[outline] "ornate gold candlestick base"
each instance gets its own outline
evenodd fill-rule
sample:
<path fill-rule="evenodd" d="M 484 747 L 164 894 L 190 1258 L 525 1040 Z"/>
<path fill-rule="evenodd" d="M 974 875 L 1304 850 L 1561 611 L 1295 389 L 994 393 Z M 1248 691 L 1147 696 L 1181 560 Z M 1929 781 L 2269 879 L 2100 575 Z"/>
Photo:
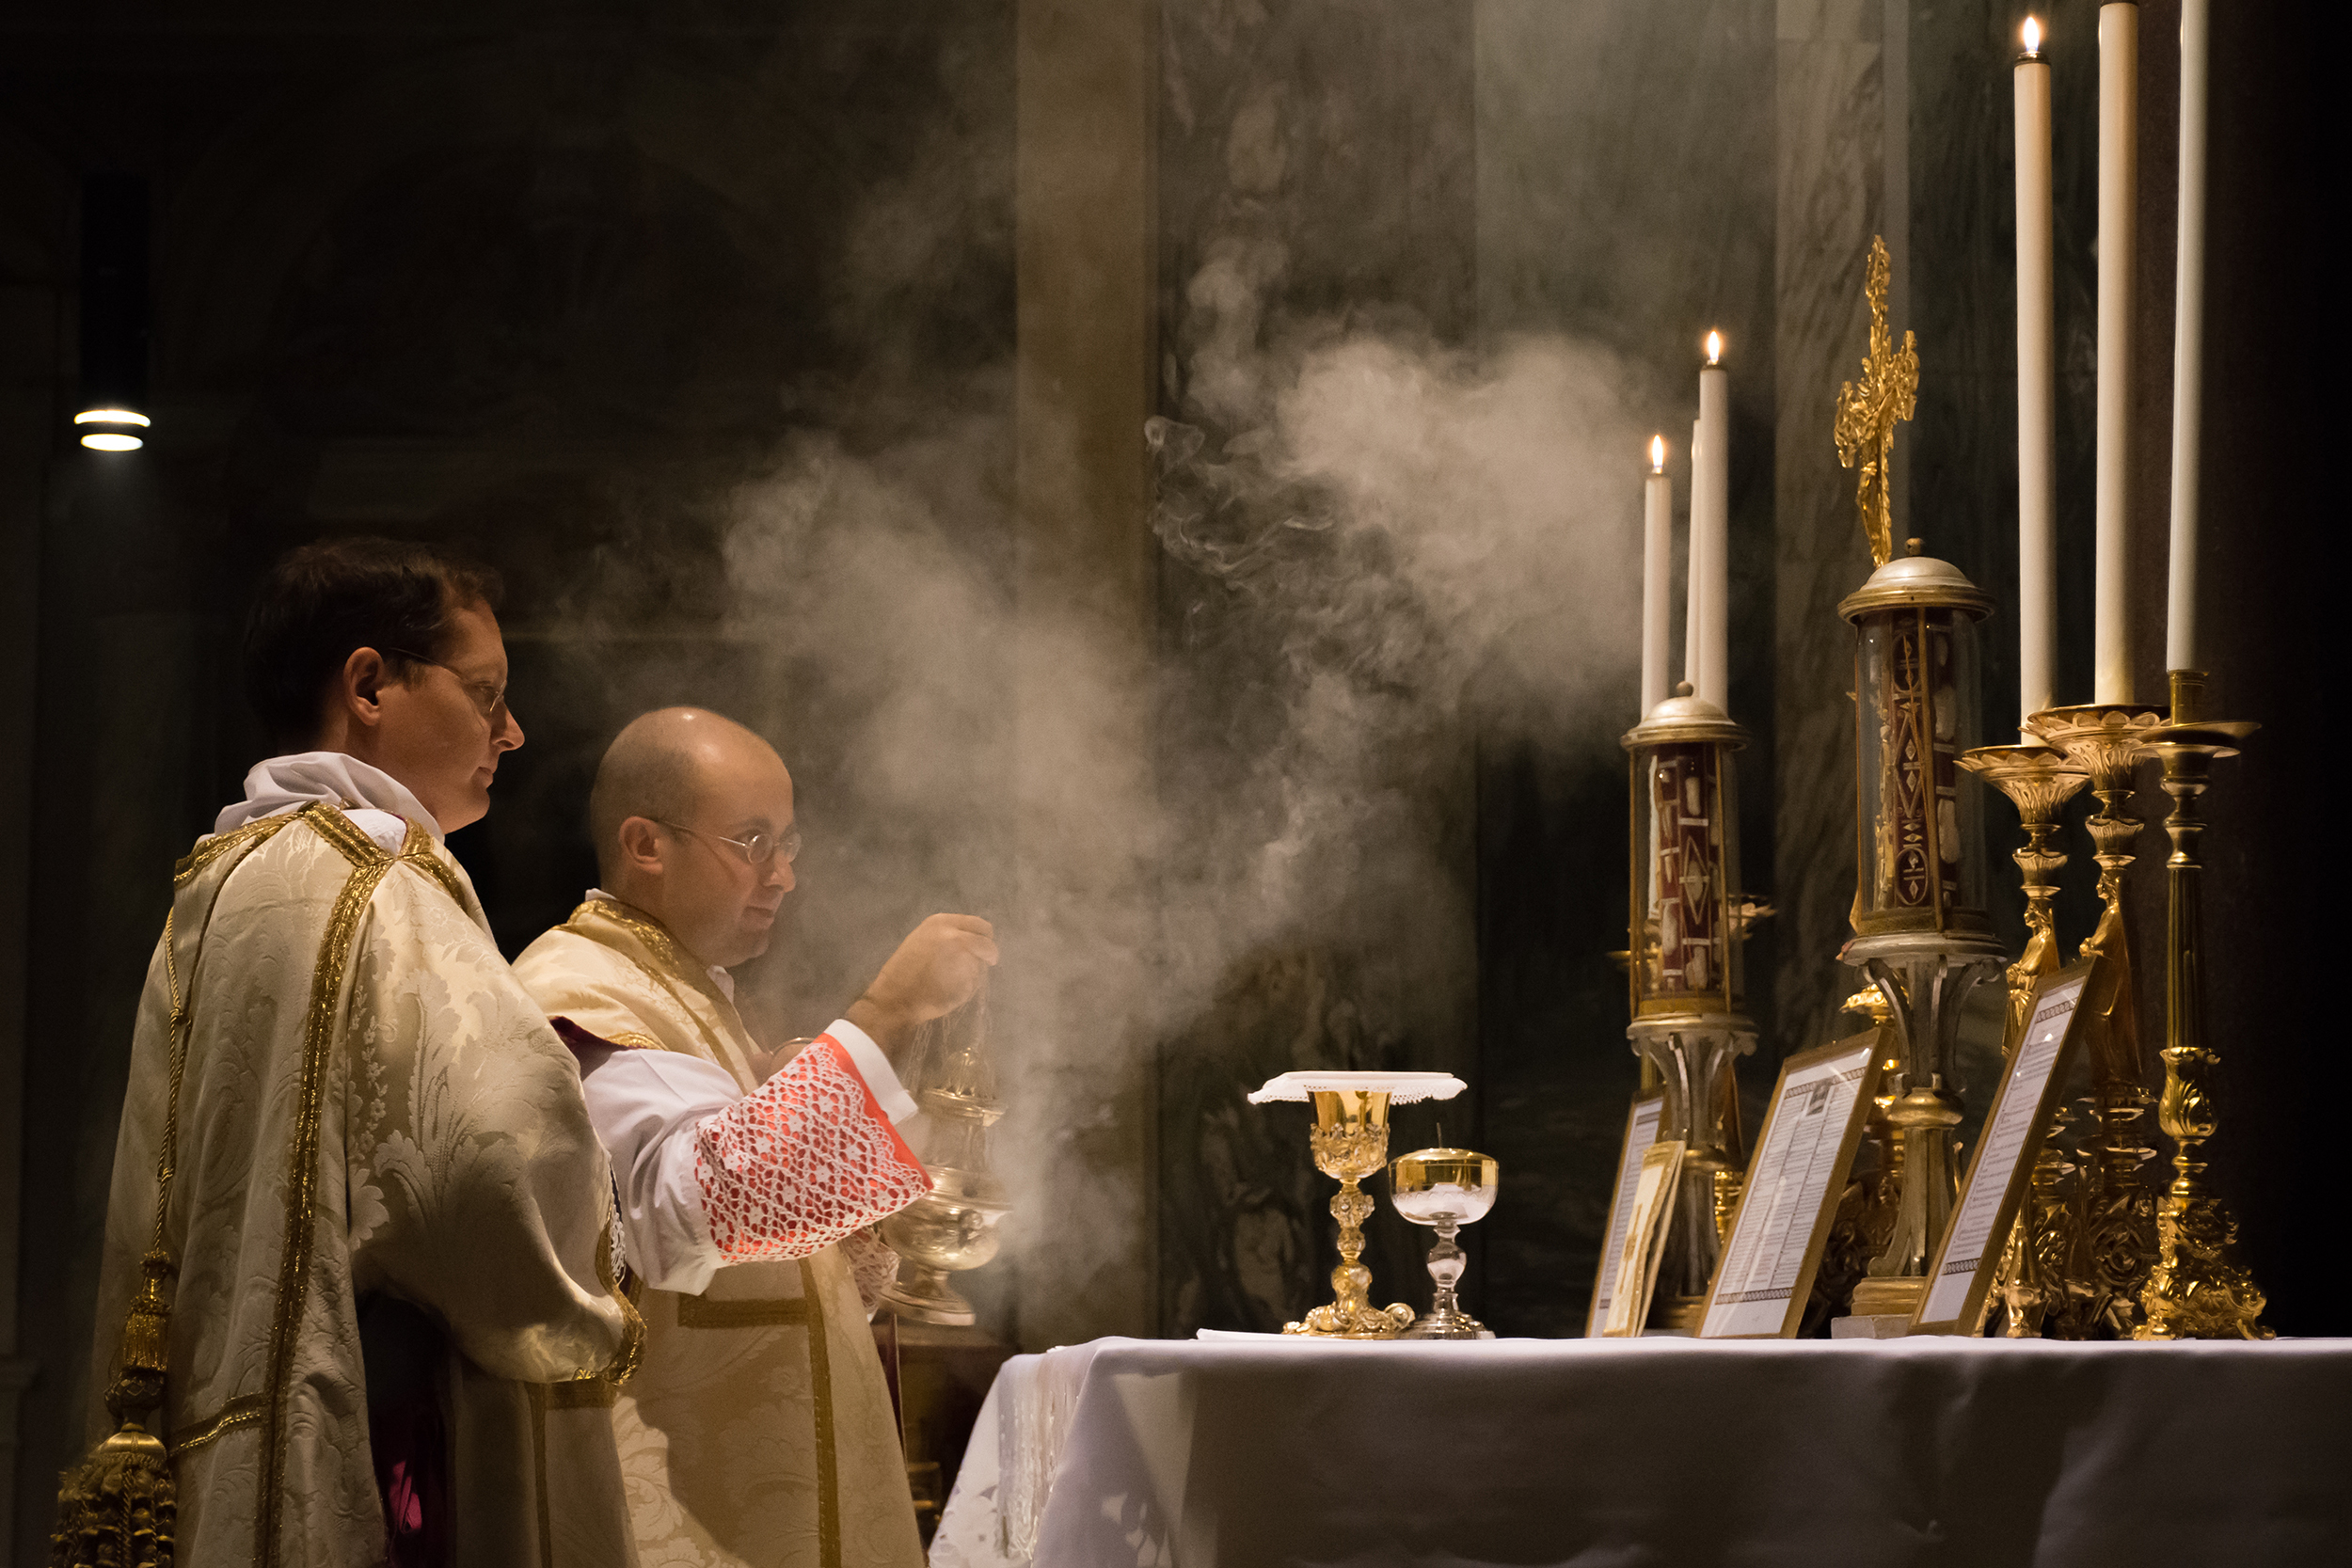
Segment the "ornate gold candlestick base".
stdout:
<path fill-rule="evenodd" d="M 1685 1148 L 1667 1242 L 1661 1260 L 1652 1311 L 1655 1327 L 1696 1329 L 1710 1279 L 1719 1262 L 1727 1218 L 1726 1200 L 1735 1204 L 1744 1159 L 1737 1123 L 1736 1059 L 1756 1049 L 1756 1026 L 1741 1014 L 1655 1014 L 1637 1018 L 1628 1030 L 1636 1051 L 1657 1072 L 1667 1093 L 1659 1126 L 1659 1139 L 1683 1141 Z"/>
<path fill-rule="evenodd" d="M 1402 1302 L 1381 1309 L 1370 1306 L 1371 1271 L 1359 1261 L 1363 1246 L 1362 1223 L 1375 1211 L 1375 1202 L 1358 1184 L 1386 1164 L 1390 1103 L 1453 1097 L 1466 1085 L 1444 1073 L 1292 1073 L 1274 1078 L 1248 1098 L 1255 1104 L 1279 1100 L 1311 1100 L 1317 1118 L 1309 1137 L 1316 1167 L 1342 1184 L 1329 1208 L 1339 1226 L 1339 1264 L 1329 1275 L 1336 1299 L 1284 1325 L 1284 1334 L 1362 1339 L 1393 1338 L 1414 1321 L 1413 1309 Z"/>
<path fill-rule="evenodd" d="M 2206 1082 L 2218 1058 L 2203 1042 L 2200 840 L 2205 825 L 2198 812 L 2213 759 L 2237 754 L 2235 744 L 2258 726 L 2201 720 L 2202 672 L 2172 672 L 2173 721 L 2148 736 L 2163 768 L 2162 785 L 2173 803 L 2165 824 L 2173 849 L 2168 861 L 2167 1075 L 2159 1108 L 2159 1124 L 2176 1145 L 2175 1177 L 2157 1212 L 2158 1254 L 2140 1299 L 2146 1319 L 2136 1330 L 2136 1338 L 2270 1338 L 2258 1320 L 2267 1299 L 2234 1257 L 2235 1226 L 2218 1198 L 2204 1191 L 2200 1147 L 2218 1131 L 2218 1117 Z"/>
<path fill-rule="evenodd" d="M 1999 789 L 2016 806 L 2026 843 L 2011 854 L 2020 868 L 2026 903 L 2027 943 L 2019 958 L 2006 969 L 2009 1002 L 2003 1054 L 2012 1053 L 2023 1035 L 2033 988 L 2042 976 L 2062 967 L 2052 908 L 2056 876 L 2069 858 L 2050 844 L 2062 805 L 2090 782 L 2089 770 L 2052 746 L 1993 746 L 1973 749 L 1959 763 Z M 2009 1338 L 2039 1336 L 2051 1305 L 2063 1296 L 2063 1284 L 2049 1267 L 2053 1255 L 2062 1266 L 2072 1245 L 2054 1231 L 2069 1210 L 2043 1190 L 2046 1176 L 2063 1184 L 2060 1151 L 2046 1147 L 2037 1166 L 2035 1197 L 2020 1213 L 2005 1249 L 1991 1298 L 2001 1303 Z"/>
<path fill-rule="evenodd" d="M 2156 1254 L 2155 1204 L 2140 1168 L 2155 1152 L 2139 1140 L 2149 1099 L 2142 1083 L 2144 1063 L 2136 1014 L 2128 927 L 2122 895 L 2122 873 L 2135 859 L 2131 847 L 2142 825 L 2127 809 L 2138 761 L 2148 754 L 2149 736 L 2168 719 L 2168 708 L 2157 705 L 2095 704 L 2044 710 L 2030 717 L 2027 726 L 2088 772 L 2101 810 L 2086 823 L 2095 842 L 2103 911 L 2097 927 L 2081 950 L 2106 958 L 2114 982 L 2109 1004 L 2094 1020 L 2090 1037 L 2096 1110 L 2100 1126 L 2091 1176 L 2094 1186 L 2088 1224 L 2090 1254 L 2106 1295 L 2099 1313 L 2117 1335 L 2131 1334 L 2140 1320 L 2139 1299 Z"/>
<path fill-rule="evenodd" d="M 1958 1181 L 1952 1148 L 1953 1132 L 1963 1118 L 1962 1103 L 1948 1080 L 1963 1004 L 1969 990 L 2002 964 L 2001 949 L 1989 938 L 1963 932 L 1927 932 L 1853 938 L 1840 957 L 1866 969 L 1889 1006 L 1899 1067 L 1899 1088 L 1882 1113 L 1900 1142 L 1896 1208 L 1887 1239 L 1853 1290 L 1851 1311 L 1857 1317 L 1898 1315 L 1911 1311 L 1925 1289 L 1928 1259 L 1949 1217 Z"/>

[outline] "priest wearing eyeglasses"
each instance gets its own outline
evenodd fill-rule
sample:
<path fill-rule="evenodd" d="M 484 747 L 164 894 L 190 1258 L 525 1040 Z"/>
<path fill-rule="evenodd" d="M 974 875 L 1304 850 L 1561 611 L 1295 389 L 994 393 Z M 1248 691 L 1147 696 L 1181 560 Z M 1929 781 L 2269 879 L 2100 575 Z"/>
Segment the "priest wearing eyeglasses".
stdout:
<path fill-rule="evenodd" d="M 869 1227 L 929 1191 L 929 1177 L 897 1131 L 916 1111 L 894 1067 L 918 1024 L 963 1004 L 997 956 L 989 924 L 968 916 L 935 914 L 914 929 L 844 1016 L 793 1054 L 763 1049 L 738 1011 L 730 968 L 765 951 L 800 846 L 790 775 L 773 749 L 751 731 L 712 712 L 684 707 L 649 712 L 624 728 L 602 760 L 589 804 L 602 885 L 517 959 L 516 972 L 580 1058 L 590 1117 L 612 1162 L 647 1339 L 642 1370 L 609 1397 L 639 1557 L 644 1564 L 917 1568 L 923 1560 L 892 1406 L 866 1321 L 897 1261 Z"/>
<path fill-rule="evenodd" d="M 441 550 L 375 539 L 343 539 L 299 548 L 272 568 L 256 596 L 245 644 L 248 692 L 276 747 L 175 872 L 172 905 L 140 1001 L 106 1225 L 93 1386 L 104 1392 L 93 1436 L 131 1421 L 64 1489 L 56 1544 L 59 1562 L 169 1561 L 439 1567 L 477 1561 L 615 1568 L 633 1560 L 607 1431 L 560 1414 L 574 1390 L 624 1379 L 640 1338 L 614 1268 L 612 1182 L 568 1052 L 501 958 L 471 886 L 443 837 L 485 816 L 500 762 L 524 736 L 507 704 L 496 575 Z M 158 1476 L 136 1472 L 148 1503 L 133 1509 L 119 1455 L 143 1449 L 177 1488 L 176 1526 Z M 553 1473 L 571 1500 L 559 1514 L 548 1501 Z"/>

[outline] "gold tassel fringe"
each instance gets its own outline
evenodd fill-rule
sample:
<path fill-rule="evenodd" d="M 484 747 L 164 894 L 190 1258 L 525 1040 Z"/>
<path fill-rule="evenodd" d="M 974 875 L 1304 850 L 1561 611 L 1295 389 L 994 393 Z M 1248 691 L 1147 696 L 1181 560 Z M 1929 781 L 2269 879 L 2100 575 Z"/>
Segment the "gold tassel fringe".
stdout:
<path fill-rule="evenodd" d="M 175 1267 L 159 1248 L 142 1259 L 143 1280 L 125 1322 L 119 1371 L 107 1395 L 107 1407 L 124 1424 L 93 1450 L 76 1470 L 61 1475 L 56 1525 L 52 1539 L 52 1568 L 173 1568 L 176 1493 L 165 1443 L 125 1414 L 162 1405 L 167 1364 L 169 1312 L 162 1289 Z"/>
<path fill-rule="evenodd" d="M 77 1470 L 61 1476 L 58 1520 L 53 1537 L 52 1568 L 173 1568 L 176 1495 L 164 1443 L 128 1420 L 119 1431 L 97 1447 Z"/>
<path fill-rule="evenodd" d="M 110 1391 L 109 1403 L 119 1417 L 126 1409 L 147 1408 L 161 1402 L 167 1362 L 169 1309 L 163 1293 L 164 1282 L 174 1271 L 170 1259 L 160 1251 L 151 1251 L 142 1260 L 143 1280 L 128 1314 L 121 1343 L 120 1370 L 116 1386 Z"/>

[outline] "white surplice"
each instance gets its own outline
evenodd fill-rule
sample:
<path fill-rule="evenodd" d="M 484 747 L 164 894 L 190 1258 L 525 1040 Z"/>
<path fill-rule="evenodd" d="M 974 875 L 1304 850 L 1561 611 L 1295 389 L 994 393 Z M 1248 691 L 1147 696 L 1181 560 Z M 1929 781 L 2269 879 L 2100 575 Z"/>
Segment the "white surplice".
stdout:
<path fill-rule="evenodd" d="M 635 1312 L 612 1287 L 610 1171 L 586 1114 L 574 1060 L 498 954 L 469 881 L 414 797 L 378 770 L 329 752 L 265 762 L 248 779 L 249 797 L 179 865 L 171 923 L 151 961 L 138 1016 L 111 1193 L 98 1307 L 94 1396 L 107 1388 L 152 1224 L 168 1087 L 174 994 L 190 1008 L 166 1245 L 175 1261 L 163 1431 L 173 1451 L 180 1562 L 360 1568 L 385 1561 L 389 1531 L 373 1467 L 359 1316 L 377 1296 L 405 1301 L 441 1346 L 422 1383 L 444 1428 L 448 1512 L 435 1521 L 455 1563 L 617 1568 L 634 1561 L 603 1411 L 561 1396 L 625 1374 L 642 1341 Z M 548 1506 L 550 1442 L 574 1495 L 560 1516 Z M 594 1442 L 563 1441 L 564 1409 Z M 92 1434 L 113 1427 L 93 1398 Z"/>
<path fill-rule="evenodd" d="M 539 938 L 516 961 L 516 974 L 580 1055 L 588 1109 L 612 1160 L 647 1338 L 643 1368 L 613 1401 L 612 1417 L 641 1561 L 651 1568 L 918 1568 L 922 1558 L 896 1424 L 866 1317 L 897 1259 L 865 1228 L 929 1191 L 929 1177 L 894 1128 L 916 1110 L 876 1046 L 843 1020 L 764 1081 L 762 1054 L 734 1006 L 727 976 L 695 961 L 657 920 L 595 891 L 569 921 Z"/>

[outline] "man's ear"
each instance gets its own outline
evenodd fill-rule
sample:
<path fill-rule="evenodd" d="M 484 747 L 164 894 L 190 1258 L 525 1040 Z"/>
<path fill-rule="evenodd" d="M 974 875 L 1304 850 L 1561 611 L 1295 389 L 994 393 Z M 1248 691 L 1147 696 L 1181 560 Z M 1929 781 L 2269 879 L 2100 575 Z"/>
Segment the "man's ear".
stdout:
<path fill-rule="evenodd" d="M 633 816 L 624 819 L 618 830 L 618 838 L 624 863 L 635 869 L 658 873 L 662 869 L 660 836 L 657 824 L 647 817 Z"/>
<path fill-rule="evenodd" d="M 346 659 L 337 687 L 338 705 L 352 721 L 372 728 L 381 721 L 380 692 L 389 676 L 385 662 L 376 649 L 363 646 L 353 650 Z"/>

